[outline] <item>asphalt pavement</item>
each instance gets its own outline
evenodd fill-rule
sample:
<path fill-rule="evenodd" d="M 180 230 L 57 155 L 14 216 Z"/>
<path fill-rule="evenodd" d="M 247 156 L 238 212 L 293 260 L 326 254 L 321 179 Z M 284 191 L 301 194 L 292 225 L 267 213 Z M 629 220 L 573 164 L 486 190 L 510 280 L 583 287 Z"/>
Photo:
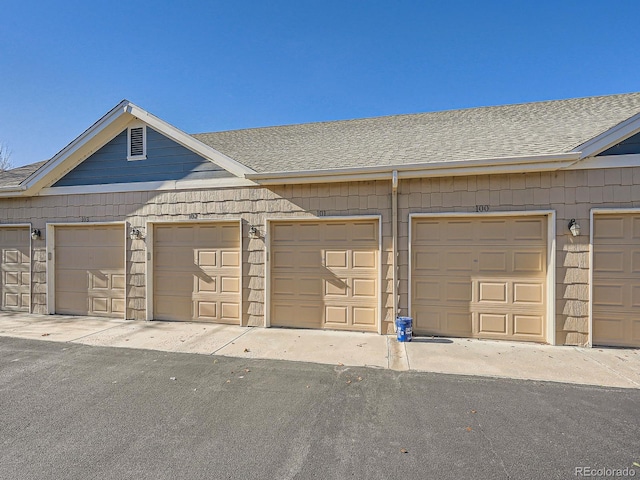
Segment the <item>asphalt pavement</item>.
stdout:
<path fill-rule="evenodd" d="M 591 472 L 630 469 L 640 476 L 640 450 L 638 441 L 640 390 L 533 381 L 393 370 L 388 368 L 362 367 L 111 347 L 2 337 L 0 343 L 0 478 L 13 479 L 368 479 L 542 479 L 576 478 L 576 468 Z"/>
<path fill-rule="evenodd" d="M 247 359 L 270 359 L 338 365 L 379 367 L 400 371 L 414 371 L 525 379 L 640 389 L 640 349 L 594 348 L 543 345 L 534 343 L 434 337 L 415 337 L 413 341 L 401 343 L 392 335 L 380 335 L 373 333 L 303 329 L 266 328 L 191 322 L 129 321 L 108 318 L 60 315 L 38 315 L 15 312 L 0 312 L 0 336 L 83 344 L 87 345 L 142 349 L 235 357 Z"/>

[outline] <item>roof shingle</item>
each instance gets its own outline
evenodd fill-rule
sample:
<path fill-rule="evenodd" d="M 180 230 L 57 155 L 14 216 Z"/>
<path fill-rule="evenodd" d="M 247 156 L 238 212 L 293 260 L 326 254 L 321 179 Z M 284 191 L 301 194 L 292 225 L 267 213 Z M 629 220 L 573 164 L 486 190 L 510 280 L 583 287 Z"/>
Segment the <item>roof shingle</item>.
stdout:
<path fill-rule="evenodd" d="M 300 171 L 323 169 L 403 165 L 417 163 L 441 162 L 566 153 L 578 146 L 640 112 L 640 93 L 624 94 L 501 106 L 317 123 L 195 134 L 195 138 L 260 173 Z"/>

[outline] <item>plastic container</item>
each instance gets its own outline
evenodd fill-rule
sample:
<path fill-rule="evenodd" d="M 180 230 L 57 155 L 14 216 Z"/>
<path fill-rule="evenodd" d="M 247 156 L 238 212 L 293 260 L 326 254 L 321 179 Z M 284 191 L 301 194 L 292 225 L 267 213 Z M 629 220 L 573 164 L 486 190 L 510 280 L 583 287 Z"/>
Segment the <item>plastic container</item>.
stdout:
<path fill-rule="evenodd" d="M 412 317 L 396 317 L 396 326 L 397 340 L 400 342 L 410 342 L 412 339 Z"/>

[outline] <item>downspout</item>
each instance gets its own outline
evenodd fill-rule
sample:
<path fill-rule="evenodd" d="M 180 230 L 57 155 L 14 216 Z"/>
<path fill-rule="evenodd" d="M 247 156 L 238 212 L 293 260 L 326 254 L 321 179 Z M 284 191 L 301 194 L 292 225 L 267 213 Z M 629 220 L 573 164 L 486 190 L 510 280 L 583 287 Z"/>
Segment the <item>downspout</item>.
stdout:
<path fill-rule="evenodd" d="M 395 330 L 395 321 L 399 313 L 398 308 L 398 292 L 399 288 L 398 261 L 398 199 L 397 195 L 398 185 L 398 174 L 397 170 L 393 170 L 392 175 L 392 235 L 393 255 L 392 259 L 393 281 L 392 287 L 393 303 L 393 324 Z"/>

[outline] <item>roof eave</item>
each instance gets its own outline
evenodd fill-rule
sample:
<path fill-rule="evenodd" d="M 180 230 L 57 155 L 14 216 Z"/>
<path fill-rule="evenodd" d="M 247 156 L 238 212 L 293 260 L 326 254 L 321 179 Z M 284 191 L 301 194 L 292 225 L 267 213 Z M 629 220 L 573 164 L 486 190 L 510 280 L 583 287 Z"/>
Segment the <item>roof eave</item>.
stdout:
<path fill-rule="evenodd" d="M 399 178 L 434 177 L 471 175 L 495 173 L 511 173 L 533 171 L 543 171 L 556 170 L 568 167 L 580 159 L 580 152 L 563 153 L 542 155 L 488 158 L 458 161 L 419 163 L 384 166 L 376 166 L 284 172 L 274 172 L 251 174 L 246 175 L 247 178 L 263 185 L 273 184 L 363 181 L 389 179 L 393 171 L 397 171 Z"/>

